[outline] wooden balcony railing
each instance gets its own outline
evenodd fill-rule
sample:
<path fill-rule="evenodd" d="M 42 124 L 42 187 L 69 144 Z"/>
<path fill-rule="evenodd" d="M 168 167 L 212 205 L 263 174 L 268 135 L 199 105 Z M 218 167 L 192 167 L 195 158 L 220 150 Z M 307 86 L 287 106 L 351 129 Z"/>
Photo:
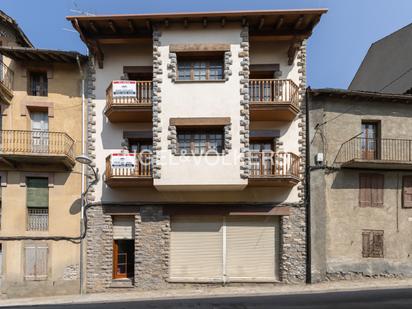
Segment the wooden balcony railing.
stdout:
<path fill-rule="evenodd" d="M 336 163 L 343 163 L 355 160 L 373 160 L 401 162 L 412 162 L 412 140 L 384 138 L 380 139 L 369 138 L 355 137 L 342 144 L 340 149 L 336 158 Z"/>
<path fill-rule="evenodd" d="M 286 79 L 249 79 L 249 85 L 250 103 L 277 104 L 291 104 L 298 107 L 299 94 L 298 87 L 292 80 Z"/>
<path fill-rule="evenodd" d="M 0 130 L 0 154 L 6 154 L 31 155 L 35 154 L 40 155 L 58 155 L 67 156 L 74 160 L 74 141 L 70 136 L 65 133 L 61 132 L 37 131 L 11 130 Z"/>
<path fill-rule="evenodd" d="M 109 155 L 106 159 L 106 180 L 114 177 L 129 178 L 152 178 L 152 154 L 147 152 L 144 153 L 134 154 L 134 159 L 132 164 L 123 164 L 119 166 L 114 166 L 112 163 L 112 156 L 120 154 Z"/>
<path fill-rule="evenodd" d="M 14 76 L 14 72 L 6 65 L 1 61 L 0 62 L 0 83 L 4 85 L 10 92 L 12 91 Z"/>
<path fill-rule="evenodd" d="M 106 91 L 106 109 L 107 109 L 115 105 L 120 106 L 127 106 L 143 104 L 152 104 L 152 81 L 137 81 L 136 84 L 136 96 L 119 96 L 113 93 L 113 83 L 110 84 Z"/>
<path fill-rule="evenodd" d="M 293 153 L 287 152 L 277 152 L 277 153 L 269 151 L 265 152 L 255 152 L 251 151 L 251 170 L 250 177 L 263 177 L 261 178 L 269 177 L 299 177 L 299 167 L 300 161 L 299 156 Z"/>

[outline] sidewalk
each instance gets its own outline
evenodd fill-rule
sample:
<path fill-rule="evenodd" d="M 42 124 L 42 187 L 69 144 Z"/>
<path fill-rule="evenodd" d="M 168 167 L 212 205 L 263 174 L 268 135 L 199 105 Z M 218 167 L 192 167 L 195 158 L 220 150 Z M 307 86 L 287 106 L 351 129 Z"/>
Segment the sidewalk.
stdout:
<path fill-rule="evenodd" d="M 140 301 L 147 300 L 157 300 L 187 298 L 226 297 L 247 296 L 301 294 L 346 291 L 357 291 L 373 289 L 383 289 L 412 288 L 412 278 L 406 279 L 367 279 L 356 281 L 343 281 L 327 282 L 309 285 L 251 285 L 239 286 L 217 287 L 204 287 L 193 289 L 186 288 L 161 290 L 141 291 L 117 291 L 110 293 L 102 293 L 79 295 L 72 295 L 45 297 L 10 299 L 0 300 L 0 307 L 9 306 L 40 305 L 63 304 L 95 303 L 114 302 Z"/>

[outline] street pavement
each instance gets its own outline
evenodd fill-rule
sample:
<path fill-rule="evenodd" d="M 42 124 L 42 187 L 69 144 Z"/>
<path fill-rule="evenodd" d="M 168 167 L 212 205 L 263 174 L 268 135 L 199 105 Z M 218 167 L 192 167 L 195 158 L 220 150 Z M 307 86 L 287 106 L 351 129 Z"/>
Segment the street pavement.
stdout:
<path fill-rule="evenodd" d="M 235 309 L 258 308 L 282 308 L 293 309 L 291 308 L 318 309 L 328 308 L 337 309 L 343 308 L 358 309 L 371 308 L 375 309 L 386 308 L 396 309 L 401 308 L 412 308 L 412 288 L 403 288 L 401 289 L 382 289 L 355 291 L 335 292 L 320 293 L 310 292 L 302 294 L 250 296 L 220 297 L 208 297 L 204 298 L 198 297 L 179 299 L 175 298 L 156 300 L 130 301 L 119 301 L 119 299 L 103 303 L 84 303 L 25 306 L 3 307 L 4 308 L 24 308 L 65 309 L 76 308 L 81 309 L 138 309 L 142 308 L 159 309 L 165 308 L 170 309 L 176 308 L 183 309 L 211 308 L 216 309 Z"/>

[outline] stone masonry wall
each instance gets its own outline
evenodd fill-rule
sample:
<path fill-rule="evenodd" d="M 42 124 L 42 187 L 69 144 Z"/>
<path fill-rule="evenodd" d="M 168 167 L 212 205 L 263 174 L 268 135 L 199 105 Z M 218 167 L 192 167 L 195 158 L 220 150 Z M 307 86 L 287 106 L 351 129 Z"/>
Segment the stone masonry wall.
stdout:
<path fill-rule="evenodd" d="M 306 41 L 304 41 L 297 55 L 297 64 L 300 75 L 299 80 L 299 98 L 300 112 L 298 116 L 299 134 L 299 153 L 301 158 L 300 165 L 300 183 L 298 187 L 300 202 L 296 204 L 291 205 L 291 211 L 290 216 L 283 216 L 281 220 L 281 231 L 282 235 L 281 242 L 281 280 L 287 283 L 305 282 L 306 278 L 306 259 L 307 255 L 306 238 L 306 215 L 305 194 L 305 172 L 306 140 L 306 108 L 304 100 L 306 87 Z"/>

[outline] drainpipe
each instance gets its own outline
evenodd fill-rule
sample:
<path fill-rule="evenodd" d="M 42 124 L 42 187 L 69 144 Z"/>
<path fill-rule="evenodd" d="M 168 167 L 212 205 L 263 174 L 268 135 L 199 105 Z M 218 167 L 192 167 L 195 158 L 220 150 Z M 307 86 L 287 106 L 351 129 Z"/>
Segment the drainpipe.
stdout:
<path fill-rule="evenodd" d="M 305 176 L 306 180 L 305 191 L 305 197 L 306 219 L 306 246 L 307 250 L 306 255 L 306 283 L 311 283 L 311 222 L 311 207 L 310 184 L 310 153 L 309 120 L 309 113 L 308 88 L 310 91 L 310 87 L 305 89 L 306 120 L 306 124 L 305 129 L 306 133 L 305 140 L 306 151 L 305 156 Z"/>
<path fill-rule="evenodd" d="M 85 121 L 85 81 L 83 69 L 80 62 L 79 55 L 76 58 L 81 78 L 81 93 L 82 101 L 81 124 L 81 133 L 82 131 L 81 140 L 81 155 L 85 154 Z M 80 235 L 83 235 L 84 221 L 84 206 L 85 206 L 83 193 L 85 189 L 85 165 L 81 163 L 81 200 L 80 223 Z M 80 246 L 79 269 L 79 277 L 80 285 L 79 290 L 80 294 L 83 294 L 83 286 L 84 276 L 83 269 L 84 265 L 83 260 L 83 252 L 84 248 L 83 239 L 80 239 Z"/>

